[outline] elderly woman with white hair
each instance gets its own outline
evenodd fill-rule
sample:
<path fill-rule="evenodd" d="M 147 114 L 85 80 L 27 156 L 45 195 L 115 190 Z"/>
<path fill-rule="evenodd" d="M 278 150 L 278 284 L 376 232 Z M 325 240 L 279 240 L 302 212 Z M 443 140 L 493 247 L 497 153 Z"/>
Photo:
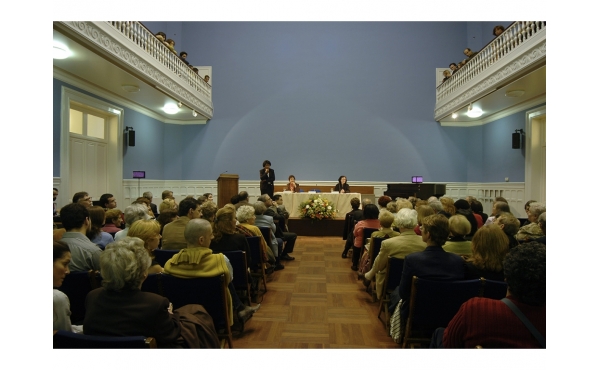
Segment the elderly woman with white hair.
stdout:
<path fill-rule="evenodd" d="M 100 257 L 100 264 L 103 278 L 102 287 L 92 291 L 87 295 L 85 303 L 86 311 L 84 322 L 84 334 L 104 336 L 138 336 L 153 337 L 157 342 L 157 347 L 168 348 L 220 348 L 219 341 L 212 319 L 201 305 L 186 305 L 174 311 L 168 299 L 153 293 L 140 291 L 142 284 L 148 275 L 147 271 L 151 263 L 151 259 L 141 239 L 134 237 L 126 237 L 108 245 Z"/>
<path fill-rule="evenodd" d="M 271 264 L 275 264 L 275 257 L 271 249 L 266 242 L 260 229 L 254 225 L 256 218 L 254 206 L 242 205 L 236 210 L 236 218 L 239 223 L 236 227 L 237 231 L 247 236 L 258 236 L 264 260 L 268 261 Z"/>
<path fill-rule="evenodd" d="M 377 297 L 381 298 L 383 290 L 383 284 L 385 277 L 388 257 L 404 258 L 408 254 L 415 252 L 423 251 L 427 246 L 420 236 L 415 233 L 414 229 L 417 224 L 417 211 L 403 207 L 398 213 L 395 218 L 395 222 L 400 230 L 400 235 L 387 239 L 382 242 L 381 249 L 374 261 L 371 270 L 365 274 L 365 278 L 364 285 L 368 286 L 372 280 L 376 280 L 376 287 Z"/>
<path fill-rule="evenodd" d="M 529 205 L 529 209 L 527 213 L 530 224 L 525 225 L 520 228 L 516 235 L 516 239 L 520 242 L 525 242 L 535 240 L 540 237 L 544 236 L 544 234 L 538 223 L 538 219 L 540 215 L 547 211 L 544 203 L 534 202 Z"/>
<path fill-rule="evenodd" d="M 126 228 L 116 233 L 114 239 L 116 241 L 120 240 L 126 237 L 128 233 L 130 227 L 135 221 L 142 220 L 148 220 L 152 218 L 148 214 L 148 209 L 145 204 L 133 204 L 125 208 L 124 213 L 124 219 L 126 224 Z"/>

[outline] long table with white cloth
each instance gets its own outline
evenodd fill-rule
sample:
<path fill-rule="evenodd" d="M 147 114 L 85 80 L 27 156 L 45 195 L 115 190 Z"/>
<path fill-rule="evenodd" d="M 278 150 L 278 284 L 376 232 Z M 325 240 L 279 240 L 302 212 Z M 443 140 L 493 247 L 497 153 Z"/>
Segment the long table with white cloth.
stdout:
<path fill-rule="evenodd" d="M 319 196 L 324 199 L 328 199 L 329 201 L 333 202 L 336 209 L 336 219 L 344 219 L 346 214 L 352 210 L 350 202 L 351 199 L 356 197 L 361 201 L 361 193 L 313 193 L 303 192 L 299 193 L 285 192 L 277 192 L 273 194 L 281 194 L 283 199 L 283 204 L 292 218 L 297 218 L 302 217 L 299 208 L 300 204 L 314 196 Z"/>

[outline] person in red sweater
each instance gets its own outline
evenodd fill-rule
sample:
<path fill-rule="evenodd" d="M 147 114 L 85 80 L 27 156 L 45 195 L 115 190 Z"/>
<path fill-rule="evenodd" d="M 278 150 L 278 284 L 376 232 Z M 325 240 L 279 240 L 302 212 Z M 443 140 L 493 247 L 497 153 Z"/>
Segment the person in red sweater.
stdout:
<path fill-rule="evenodd" d="M 504 267 L 505 279 L 508 285 L 507 298 L 516 306 L 534 326 L 542 337 L 544 344 L 540 343 L 525 325 L 503 301 L 485 298 L 473 298 L 464 303 L 446 328 L 438 328 L 432 338 L 431 348 L 474 348 L 478 346 L 485 348 L 545 348 L 546 326 L 546 249 L 544 244 L 534 242 L 521 245 L 510 250 L 504 260 Z"/>

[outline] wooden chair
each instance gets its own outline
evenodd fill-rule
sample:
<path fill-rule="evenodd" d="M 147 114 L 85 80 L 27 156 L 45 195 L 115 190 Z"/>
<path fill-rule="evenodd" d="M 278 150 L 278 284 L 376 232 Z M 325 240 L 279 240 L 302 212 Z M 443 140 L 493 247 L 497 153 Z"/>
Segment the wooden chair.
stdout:
<path fill-rule="evenodd" d="M 378 229 L 374 228 L 365 228 L 367 227 L 363 228 L 363 242 L 361 246 L 359 258 L 360 259 L 364 253 L 366 249 L 365 247 L 367 243 L 367 239 L 369 239 L 370 238 L 372 233 L 376 231 L 378 231 Z"/>
<path fill-rule="evenodd" d="M 62 285 L 57 289 L 66 294 L 69 299 L 71 314 L 71 323 L 77 325 L 82 324 L 85 316 L 85 298 L 90 291 L 99 287 L 99 283 L 96 277 L 97 272 L 92 270 L 87 271 L 73 272 L 66 275 Z"/>
<path fill-rule="evenodd" d="M 482 283 L 480 279 L 468 280 L 446 281 L 427 280 L 413 276 L 409 306 L 409 313 L 406 319 L 406 325 L 402 344 L 402 348 L 406 348 L 410 345 L 413 349 L 415 344 L 430 343 L 432 335 L 436 328 L 441 327 L 446 327 L 450 321 L 458 311 L 461 305 L 469 299 L 480 295 L 481 287 Z"/>
<path fill-rule="evenodd" d="M 482 282 L 482 288 L 481 297 L 495 299 L 499 300 L 506 297 L 507 293 L 507 283 L 503 281 L 488 280 L 484 278 L 480 278 Z"/>
<path fill-rule="evenodd" d="M 260 236 L 255 236 L 251 237 L 246 238 L 248 242 L 251 255 L 251 258 L 253 265 L 249 266 L 251 271 L 251 276 L 262 279 L 264 287 L 264 291 L 266 294 L 267 290 L 265 264 L 267 261 L 264 260 L 260 245 Z"/>
<path fill-rule="evenodd" d="M 343 236 L 343 240 L 347 240 L 348 236 L 349 238 L 349 233 L 353 231 L 354 225 L 353 214 L 351 213 L 347 213 L 345 217 L 345 219 L 343 233 L 342 238 Z"/>
<path fill-rule="evenodd" d="M 381 244 L 387 237 L 385 238 L 372 238 L 371 243 L 371 249 L 369 252 L 370 256 L 366 271 L 369 271 L 373 265 L 375 259 L 378 255 L 381 249 Z M 373 283 L 371 284 L 368 289 L 371 289 L 372 300 L 374 304 L 377 300 L 376 290 Z"/>
<path fill-rule="evenodd" d="M 147 348 L 157 348 L 155 339 L 151 337 L 136 336 L 122 337 L 98 336 L 79 334 L 61 330 L 57 330 L 53 336 L 53 348 L 58 349 L 124 349 Z"/>
<path fill-rule="evenodd" d="M 221 340 L 227 341 L 229 348 L 233 348 L 231 326 L 234 323 L 229 321 L 229 313 L 232 309 L 229 304 L 229 300 L 228 283 L 224 275 L 202 278 L 191 278 L 189 279 L 176 277 L 165 273 L 157 274 L 165 296 L 173 304 L 173 308 L 176 309 L 189 304 L 199 304 L 203 306 L 212 318 L 216 330 Z"/>
<path fill-rule="evenodd" d="M 154 250 L 155 260 L 161 265 L 159 266 L 164 267 L 165 263 L 181 250 L 172 250 L 156 249 Z"/>
<path fill-rule="evenodd" d="M 248 274 L 248 267 L 247 265 L 246 252 L 237 250 L 239 251 L 228 251 L 222 252 L 229 260 L 232 266 L 233 270 L 233 275 L 234 277 L 232 281 L 236 291 L 240 291 L 245 294 L 240 295 L 240 297 L 246 297 L 247 301 L 246 305 L 251 305 L 250 286 L 250 282 Z"/>
<path fill-rule="evenodd" d="M 385 317 L 383 323 L 387 331 L 389 331 L 390 314 L 388 306 L 390 301 L 390 295 L 400 283 L 402 276 L 404 262 L 404 258 L 399 258 L 388 256 L 388 261 L 386 267 L 386 274 L 383 285 L 382 296 L 380 300 L 378 315 L 378 320 L 383 310 Z"/>

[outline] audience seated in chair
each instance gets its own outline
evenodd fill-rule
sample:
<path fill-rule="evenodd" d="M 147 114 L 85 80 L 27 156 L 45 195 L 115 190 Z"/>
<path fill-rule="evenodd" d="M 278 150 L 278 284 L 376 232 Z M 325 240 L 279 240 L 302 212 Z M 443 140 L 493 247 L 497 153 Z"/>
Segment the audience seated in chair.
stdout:
<path fill-rule="evenodd" d="M 229 322 L 233 322 L 233 309 L 244 323 L 259 309 L 260 305 L 254 307 L 246 306 L 240 300 L 231 282 L 233 278 L 232 268 L 227 258 L 222 254 L 213 254 L 211 249 L 209 248 L 213 237 L 211 224 L 207 221 L 202 219 L 192 219 L 187 224 L 184 231 L 184 236 L 187 243 L 186 247 L 167 261 L 164 267 L 164 272 L 180 278 L 211 277 L 224 274 L 229 283 L 230 305 L 231 309 Z"/>
<path fill-rule="evenodd" d="M 102 288 L 96 289 L 89 293 L 86 300 L 86 313 L 84 323 L 84 334 L 111 336 L 142 336 L 156 338 L 158 348 L 220 348 L 219 340 L 211 318 L 201 305 L 188 305 L 173 311 L 172 306 L 166 298 L 150 292 L 142 292 L 140 289 L 151 263 L 151 259 L 139 238 L 126 237 L 121 240 L 108 245 L 101 257 L 102 277 L 103 275 Z"/>
<path fill-rule="evenodd" d="M 256 201 L 253 206 L 255 210 L 255 218 L 254 223 L 258 228 L 262 227 L 270 229 L 270 247 L 274 257 L 275 257 L 275 265 L 274 270 L 280 270 L 285 268 L 281 263 L 281 253 L 283 249 L 283 239 L 275 237 L 276 227 L 272 216 L 268 216 L 264 214 L 266 212 L 267 208 L 264 202 L 260 201 Z M 269 243 L 269 241 L 265 236 L 265 240 Z"/>
<path fill-rule="evenodd" d="M 123 214 L 121 210 L 117 208 L 107 210 L 105 213 L 105 223 L 103 227 L 102 226 L 102 230 L 110 234 L 114 237 L 116 233 L 122 230 L 120 227 L 123 222 Z"/>
<path fill-rule="evenodd" d="M 72 199 L 72 203 L 79 203 L 83 205 L 84 207 L 88 208 L 92 206 L 92 199 L 87 192 L 83 191 L 75 193 Z"/>
<path fill-rule="evenodd" d="M 215 252 L 235 251 L 237 250 L 245 252 L 248 266 L 252 266 L 252 261 L 250 257 L 250 252 L 248 243 L 244 234 L 236 233 L 236 211 L 234 206 L 230 205 L 222 208 L 217 211 L 214 226 L 214 238 L 210 244 L 210 248 Z"/>
<path fill-rule="evenodd" d="M 507 202 L 502 200 L 496 200 L 493 202 L 491 214 L 487 219 L 484 224 L 484 225 L 493 224 L 495 219 L 499 214 L 504 212 L 511 213 L 510 208 Z"/>
<path fill-rule="evenodd" d="M 246 236 L 256 236 L 260 238 L 261 251 L 264 261 L 268 261 L 272 266 L 277 262 L 271 248 L 267 243 L 260 230 L 255 224 L 256 217 L 254 206 L 243 205 L 237 209 L 236 214 L 237 221 L 240 223 L 236 225 L 236 231 Z"/>
<path fill-rule="evenodd" d="M 87 230 L 90 228 L 89 211 L 85 206 L 79 203 L 72 203 L 65 206 L 61 209 L 61 220 L 66 231 L 63 235 L 61 240 L 68 245 L 71 253 L 71 261 L 68 268 L 73 272 L 79 271 L 100 270 L 100 262 L 99 258 L 102 251 L 98 246 L 90 241 L 86 235 Z"/>
<path fill-rule="evenodd" d="M 482 277 L 489 280 L 495 280 L 502 281 L 504 277 L 502 262 L 509 250 L 509 239 L 498 225 L 486 225 L 478 230 L 472 240 L 472 256 L 466 260 L 465 271 L 465 279 L 476 279 Z"/>
<path fill-rule="evenodd" d="M 379 229 L 381 226 L 378 219 L 379 214 L 379 210 L 375 204 L 370 204 L 365 207 L 363 213 L 365 219 L 360 221 L 355 225 L 353 233 L 354 237 L 353 249 L 352 264 L 351 269 L 357 272 L 358 268 L 358 264 L 360 257 L 360 251 L 363 245 L 367 241 L 364 238 L 364 229 L 367 228 Z"/>
<path fill-rule="evenodd" d="M 258 200 L 263 202 L 267 208 L 264 214 L 272 217 L 276 227 L 275 234 L 276 238 L 281 238 L 284 242 L 284 247 L 279 260 L 291 261 L 296 259 L 288 254 L 293 252 L 293 251 L 297 237 L 296 233 L 284 231 L 285 229 L 285 215 L 280 213 L 276 204 L 272 200 L 268 194 L 262 194 Z"/>
<path fill-rule="evenodd" d="M 506 235 L 509 241 L 509 248 L 515 247 L 519 245 L 519 241 L 517 241 L 515 237 L 520 227 L 520 220 L 510 213 L 504 212 L 498 215 L 494 220 L 493 224 L 498 225 Z"/>
<path fill-rule="evenodd" d="M 163 269 L 159 263 L 155 260 L 154 252 L 157 248 L 161 239 L 160 230 L 160 224 L 155 220 L 138 220 L 133 223 L 129 229 L 127 236 L 140 238 L 144 243 L 144 247 L 151 259 L 151 265 L 146 273 L 151 274 L 163 272 Z"/>
<path fill-rule="evenodd" d="M 200 218 L 201 213 L 200 210 L 200 206 L 195 198 L 188 198 L 181 201 L 179 205 L 178 214 L 179 217 L 175 220 L 165 225 L 162 235 L 162 249 L 179 249 L 186 248 L 187 242 L 184 236 L 184 231 L 188 222 L 193 219 Z"/>
<path fill-rule="evenodd" d="M 374 260 L 377 256 L 377 254 L 373 254 L 373 239 L 377 238 L 380 239 L 386 239 L 395 237 L 400 235 L 400 233 L 393 230 L 391 227 L 394 221 L 394 216 L 386 210 L 381 210 L 378 217 L 381 228 L 371 234 L 370 241 L 365 247 L 365 252 L 361 258 L 358 275 L 359 279 L 363 279 L 365 274 L 370 270 Z M 367 287 L 371 280 L 364 280 L 367 282 Z"/>
<path fill-rule="evenodd" d="M 70 274 L 69 267 L 71 255 L 68 245 L 60 241 L 54 241 L 53 244 L 53 300 L 53 330 L 61 330 L 77 332 L 81 332 L 82 330 L 81 326 L 77 326 L 71 325 L 70 315 L 71 316 L 69 299 L 66 294 L 56 289 L 61 286 L 67 274 Z"/>
<path fill-rule="evenodd" d="M 120 231 L 115 234 L 114 240 L 117 241 L 126 237 L 128 233 L 129 228 L 135 221 L 143 219 L 148 219 L 152 218 L 148 214 L 148 209 L 145 204 L 133 204 L 125 208 L 124 213 L 124 217 L 126 225 L 125 229 Z"/>
<path fill-rule="evenodd" d="M 152 214 L 154 214 L 155 217 L 159 215 L 156 204 L 153 203 L 153 196 L 152 192 L 148 191 L 147 191 L 143 193 L 142 197 L 146 198 L 150 202 L 150 206 Z"/>
<path fill-rule="evenodd" d="M 103 208 L 99 206 L 93 206 L 88 208 L 88 211 L 90 215 L 90 219 L 91 225 L 89 230 L 87 231 L 86 236 L 95 244 L 102 249 L 104 249 L 106 245 L 114 241 L 113 236 L 107 232 L 103 231 L 102 228 L 105 222 L 105 212 Z"/>
<path fill-rule="evenodd" d="M 383 285 L 386 274 L 386 266 L 388 262 L 388 257 L 403 258 L 413 253 L 424 251 L 427 245 L 423 240 L 421 236 L 416 235 L 414 228 L 417 223 L 417 211 L 405 208 L 400 210 L 396 216 L 395 221 L 400 230 L 400 234 L 396 236 L 383 241 L 379 254 L 375 258 L 371 270 L 365 274 L 365 281 L 376 281 L 376 290 L 378 299 L 381 299 L 383 292 Z"/>
<path fill-rule="evenodd" d="M 538 223 L 538 218 L 542 213 L 546 212 L 546 207 L 544 203 L 534 202 L 529 205 L 529 209 L 527 213 L 528 219 L 530 223 L 526 225 L 521 227 L 517 233 L 516 239 L 521 242 L 534 240 L 543 236 L 544 234 Z"/>
<path fill-rule="evenodd" d="M 473 298 L 463 304 L 458 312 L 450 322 L 445 330 L 441 328 L 436 331 L 432 339 L 432 348 L 474 348 L 478 345 L 484 348 L 545 348 L 546 326 L 546 247 L 540 243 L 532 242 L 514 248 L 509 251 L 504 260 L 504 273 L 508 287 L 507 298 L 500 300 L 485 298 Z M 539 340 L 523 323 L 504 300 L 510 300 L 532 325 L 539 336 Z"/>
<path fill-rule="evenodd" d="M 443 246 L 443 249 L 448 252 L 457 254 L 463 256 L 471 256 L 471 242 L 464 237 L 469 234 L 471 230 L 472 224 L 468 221 L 466 217 L 460 214 L 457 214 L 449 218 L 449 226 L 450 236 Z"/>

